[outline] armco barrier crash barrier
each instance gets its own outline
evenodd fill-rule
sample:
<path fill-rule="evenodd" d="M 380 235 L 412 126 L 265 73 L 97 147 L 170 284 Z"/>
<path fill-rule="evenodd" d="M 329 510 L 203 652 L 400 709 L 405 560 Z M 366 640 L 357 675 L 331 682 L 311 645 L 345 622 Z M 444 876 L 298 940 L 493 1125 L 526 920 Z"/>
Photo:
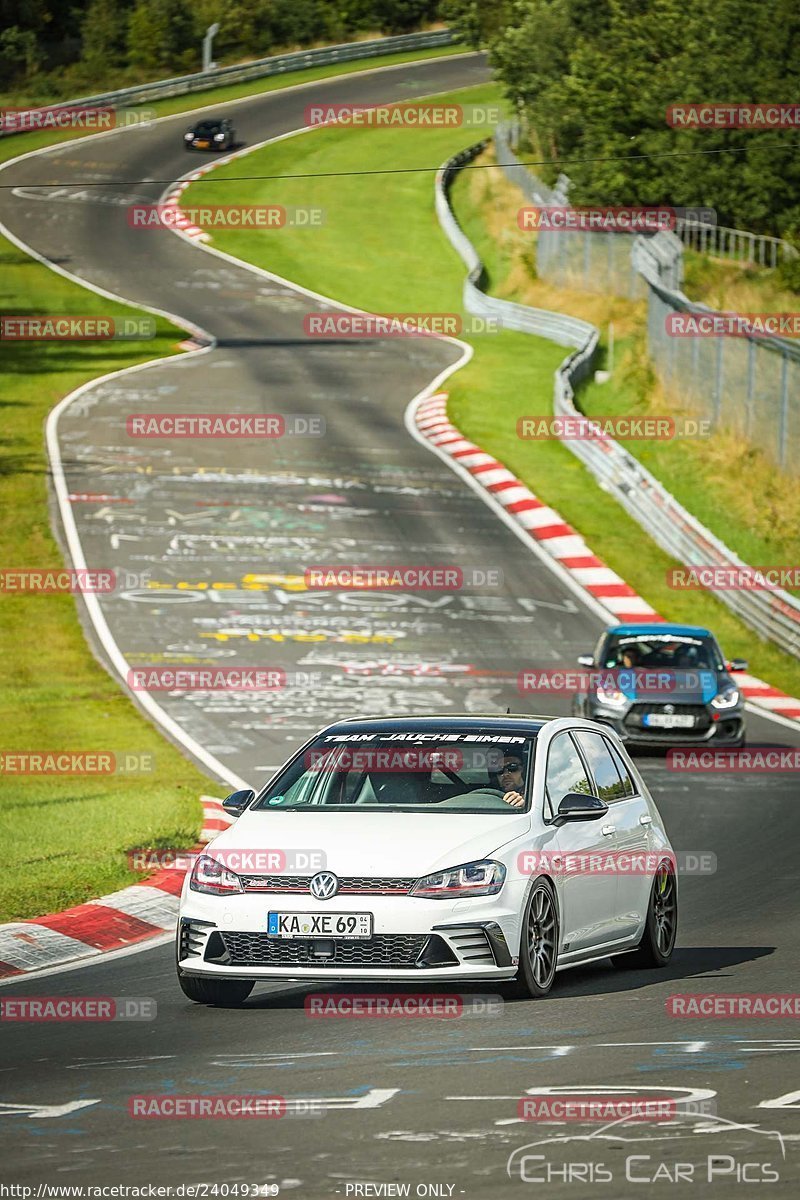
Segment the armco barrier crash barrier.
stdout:
<path fill-rule="evenodd" d="M 458 41 L 458 35 L 450 28 L 430 32 L 406 34 L 367 41 L 349 43 L 264 58 L 247 63 L 135 86 L 117 91 L 40 106 L 56 112 L 60 109 L 79 108 L 117 108 L 204 90 L 218 85 L 235 83 L 332 64 L 344 63 L 364 58 L 446 46 Z M 22 130 L 12 129 L 1 132 L 0 136 L 9 136 Z"/>
<path fill-rule="evenodd" d="M 588 467 L 597 480 L 665 551 L 688 566 L 712 565 L 747 569 L 747 565 L 676 500 L 649 471 L 612 438 L 595 441 L 562 438 L 563 443 Z M 476 251 L 458 225 L 448 200 L 449 187 L 457 172 L 478 155 L 487 144 L 485 140 L 452 157 L 438 172 L 436 182 L 436 210 L 442 229 L 468 268 L 463 294 L 464 309 L 474 315 L 499 317 L 502 327 L 535 334 L 574 349 L 555 372 L 554 407 L 557 416 L 580 416 L 574 401 L 574 389 L 591 372 L 600 334 L 593 325 L 575 318 L 489 297 L 480 288 L 484 268 Z M 759 634 L 792 655 L 800 657 L 800 601 L 781 588 L 767 591 L 722 589 L 713 593 Z"/>

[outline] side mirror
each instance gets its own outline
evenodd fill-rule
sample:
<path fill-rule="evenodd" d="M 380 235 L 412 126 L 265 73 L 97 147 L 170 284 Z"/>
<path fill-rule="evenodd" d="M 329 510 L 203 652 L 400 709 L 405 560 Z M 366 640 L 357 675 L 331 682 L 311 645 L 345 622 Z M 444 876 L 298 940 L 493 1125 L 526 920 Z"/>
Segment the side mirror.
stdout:
<path fill-rule="evenodd" d="M 228 812 L 238 817 L 249 805 L 255 799 L 256 793 L 251 789 L 242 789 L 230 794 L 223 802 L 223 808 Z"/>
<path fill-rule="evenodd" d="M 732 660 L 726 664 L 728 670 L 733 673 L 742 672 L 746 672 L 748 669 L 748 661 L 746 660 L 737 658 Z"/>
<path fill-rule="evenodd" d="M 573 792 L 564 796 L 559 804 L 556 817 L 553 824 L 559 826 L 568 822 L 599 819 L 608 812 L 608 806 L 601 800 L 594 796 Z"/>
<path fill-rule="evenodd" d="M 583 667 L 590 668 L 594 666 L 594 659 L 592 654 L 581 654 L 577 660 L 578 664 Z"/>

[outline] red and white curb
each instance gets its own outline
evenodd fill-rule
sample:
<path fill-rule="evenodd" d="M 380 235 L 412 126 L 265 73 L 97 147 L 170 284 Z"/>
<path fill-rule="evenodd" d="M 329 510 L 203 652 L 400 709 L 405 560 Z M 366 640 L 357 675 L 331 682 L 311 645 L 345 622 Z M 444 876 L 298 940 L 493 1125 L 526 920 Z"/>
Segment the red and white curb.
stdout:
<path fill-rule="evenodd" d="M 170 209 L 166 223 L 171 228 L 178 230 L 188 238 L 203 242 L 210 242 L 210 237 L 201 227 L 194 225 L 188 216 L 184 213 L 179 204 L 179 199 L 181 195 L 190 185 L 216 166 L 216 162 L 211 162 L 199 168 L 184 179 L 177 182 L 167 191 L 162 201 L 162 208 Z"/>
<path fill-rule="evenodd" d="M 447 392 L 436 392 L 418 405 L 414 415 L 415 424 L 422 437 L 468 472 L 544 550 L 568 572 L 576 584 L 604 608 L 612 622 L 657 622 L 665 620 L 617 574 L 592 552 L 582 537 L 552 508 L 539 499 L 499 461 L 464 436 L 447 418 Z M 782 717 L 800 720 L 800 700 L 789 696 L 750 674 L 737 675 L 737 682 L 748 701 Z"/>
<path fill-rule="evenodd" d="M 63 911 L 24 921 L 0 925 L 0 978 L 24 975 L 28 972 L 90 958 L 139 943 L 173 929 L 177 920 L 180 893 L 185 873 L 185 864 L 171 868 L 164 868 L 142 882 Z M 236 819 L 224 810 L 219 800 L 202 796 L 204 820 L 200 843 L 203 847 Z"/>

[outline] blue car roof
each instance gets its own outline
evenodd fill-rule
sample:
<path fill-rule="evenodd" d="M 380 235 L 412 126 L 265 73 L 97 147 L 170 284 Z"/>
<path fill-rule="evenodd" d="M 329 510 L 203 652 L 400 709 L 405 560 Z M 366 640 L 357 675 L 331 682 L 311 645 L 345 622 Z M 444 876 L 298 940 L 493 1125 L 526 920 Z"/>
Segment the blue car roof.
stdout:
<path fill-rule="evenodd" d="M 671 633 L 676 635 L 693 636 L 712 636 L 709 630 L 704 627 L 661 622 L 657 623 L 627 623 L 609 627 L 606 632 L 610 634 L 629 636 L 639 634 L 643 635 Z"/>

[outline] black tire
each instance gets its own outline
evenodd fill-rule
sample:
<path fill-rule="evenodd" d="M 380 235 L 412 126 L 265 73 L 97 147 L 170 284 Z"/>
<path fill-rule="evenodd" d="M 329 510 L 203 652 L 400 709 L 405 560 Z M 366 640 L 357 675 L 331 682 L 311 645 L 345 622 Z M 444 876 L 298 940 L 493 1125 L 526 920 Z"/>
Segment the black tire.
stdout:
<path fill-rule="evenodd" d="M 216 1007 L 231 1008 L 239 1007 L 249 996 L 255 984 L 255 980 L 234 980 L 196 977 L 187 975 L 178 970 L 178 982 L 185 996 L 195 1003 L 211 1005 Z"/>
<path fill-rule="evenodd" d="M 558 911 L 555 891 L 551 881 L 541 876 L 533 885 L 524 910 L 520 943 L 518 977 L 503 988 L 510 998 L 530 999 L 541 998 L 550 992 L 555 977 L 557 958 L 559 932 Z"/>
<path fill-rule="evenodd" d="M 611 963 L 618 969 L 638 969 L 663 968 L 670 962 L 674 948 L 678 924 L 677 882 L 672 864 L 665 860 L 660 864 L 653 881 L 650 894 L 644 932 L 640 943 L 634 951 L 612 956 Z"/>

